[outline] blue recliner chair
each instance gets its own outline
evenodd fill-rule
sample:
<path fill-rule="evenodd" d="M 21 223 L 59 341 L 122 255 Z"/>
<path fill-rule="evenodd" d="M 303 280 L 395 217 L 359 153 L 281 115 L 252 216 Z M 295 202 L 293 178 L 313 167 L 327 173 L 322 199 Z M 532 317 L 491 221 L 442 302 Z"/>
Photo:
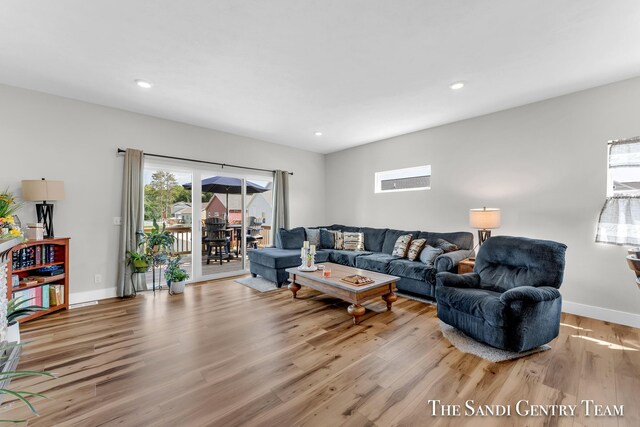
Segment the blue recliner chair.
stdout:
<path fill-rule="evenodd" d="M 565 263 L 566 245 L 552 241 L 504 236 L 497 236 L 489 239 L 482 245 L 477 256 L 473 273 L 458 275 L 446 272 L 438 273 L 436 279 L 436 295 L 438 316 L 444 322 L 455 327 L 474 339 L 497 348 L 518 352 L 526 351 L 549 342 L 558 336 L 561 312 L 561 296 L 558 290 L 562 283 Z"/>

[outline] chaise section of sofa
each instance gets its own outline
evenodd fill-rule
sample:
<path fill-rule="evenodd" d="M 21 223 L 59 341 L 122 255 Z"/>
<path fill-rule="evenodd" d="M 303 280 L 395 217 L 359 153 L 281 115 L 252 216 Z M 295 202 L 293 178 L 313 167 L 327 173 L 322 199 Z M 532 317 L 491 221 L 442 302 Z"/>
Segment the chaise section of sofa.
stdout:
<path fill-rule="evenodd" d="M 460 261 L 474 254 L 473 247 L 473 234 L 469 232 L 458 232 L 444 233 L 365 227 L 358 227 L 333 224 L 334 225 L 313 228 L 363 233 L 365 251 L 353 251 L 319 247 L 315 258 L 317 263 L 330 262 L 393 275 L 401 277 L 396 286 L 400 291 L 422 297 L 434 298 L 436 273 L 444 271 L 455 272 Z M 282 286 L 289 280 L 285 269 L 300 265 L 300 249 L 302 245 L 301 228 L 286 231 L 287 236 L 277 241 L 284 241 L 287 248 L 266 248 L 249 251 L 250 269 L 253 276 L 259 275 Z M 410 233 L 414 239 L 423 238 L 433 247 L 440 238 L 458 246 L 459 250 L 440 255 L 431 263 L 424 263 L 418 260 L 412 261 L 392 255 L 397 238 Z"/>

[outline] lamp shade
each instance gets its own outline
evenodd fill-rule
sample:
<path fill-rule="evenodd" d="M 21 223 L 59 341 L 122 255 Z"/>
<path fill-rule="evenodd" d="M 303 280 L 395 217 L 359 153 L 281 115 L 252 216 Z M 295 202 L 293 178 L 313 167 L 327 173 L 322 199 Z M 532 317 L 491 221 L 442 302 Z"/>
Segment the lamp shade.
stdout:
<path fill-rule="evenodd" d="M 501 219 L 500 209 L 496 208 L 481 208 L 479 209 L 470 209 L 469 218 L 470 226 L 474 228 L 481 229 L 492 229 L 499 228 Z"/>
<path fill-rule="evenodd" d="M 64 192 L 64 181 L 38 180 L 22 180 L 22 196 L 23 200 L 32 201 L 50 201 L 63 200 L 65 195 Z"/>

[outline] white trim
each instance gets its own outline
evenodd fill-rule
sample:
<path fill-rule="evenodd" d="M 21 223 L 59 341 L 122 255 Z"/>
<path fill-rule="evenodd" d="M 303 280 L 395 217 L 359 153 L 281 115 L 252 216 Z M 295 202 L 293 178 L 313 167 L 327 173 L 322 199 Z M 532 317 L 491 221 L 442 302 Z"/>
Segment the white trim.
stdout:
<path fill-rule="evenodd" d="M 568 313 L 619 324 L 640 328 L 640 314 L 631 313 L 593 306 L 567 301 L 562 301 L 562 311 Z"/>
<path fill-rule="evenodd" d="M 98 300 L 117 297 L 115 286 L 114 288 L 107 288 L 90 291 L 78 292 L 74 292 L 70 293 L 69 300 L 69 304 L 75 304 Z"/>

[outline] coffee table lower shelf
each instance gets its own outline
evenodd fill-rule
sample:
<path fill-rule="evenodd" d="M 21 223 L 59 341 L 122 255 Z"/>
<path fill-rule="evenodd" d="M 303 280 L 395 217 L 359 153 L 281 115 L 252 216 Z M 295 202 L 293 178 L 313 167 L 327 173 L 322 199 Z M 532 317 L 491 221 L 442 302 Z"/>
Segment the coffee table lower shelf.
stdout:
<path fill-rule="evenodd" d="M 380 296 L 385 302 L 389 312 L 392 308 L 392 304 L 398 299 L 395 294 L 398 277 L 331 263 L 324 264 L 332 270 L 332 277 L 326 278 L 322 276 L 322 272 L 303 272 L 294 267 L 286 270 L 290 275 L 290 283 L 288 288 L 292 293 L 292 298 L 296 299 L 298 292 L 303 285 L 328 295 L 338 298 L 351 304 L 347 309 L 348 313 L 352 316 L 354 324 L 358 324 L 359 318 L 365 314 L 366 310 L 361 304 Z M 373 283 L 362 286 L 351 285 L 339 279 L 354 274 L 358 274 L 374 279 Z"/>

